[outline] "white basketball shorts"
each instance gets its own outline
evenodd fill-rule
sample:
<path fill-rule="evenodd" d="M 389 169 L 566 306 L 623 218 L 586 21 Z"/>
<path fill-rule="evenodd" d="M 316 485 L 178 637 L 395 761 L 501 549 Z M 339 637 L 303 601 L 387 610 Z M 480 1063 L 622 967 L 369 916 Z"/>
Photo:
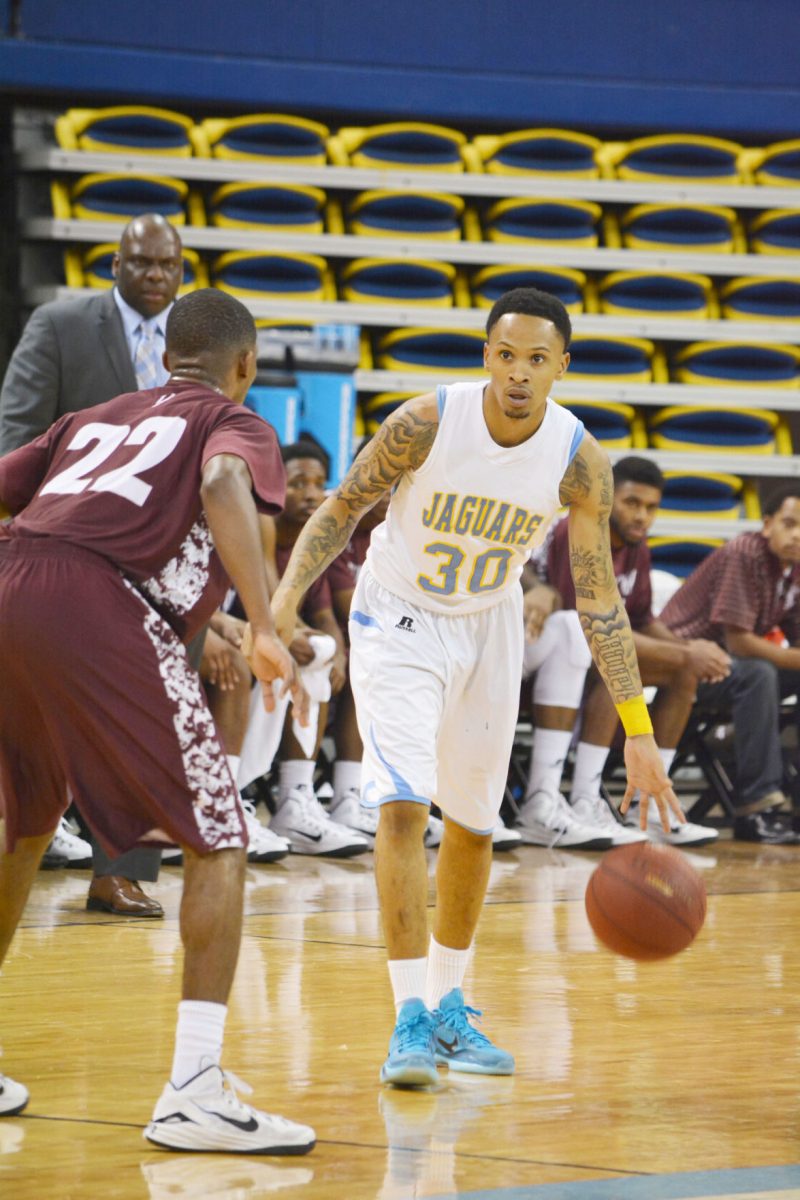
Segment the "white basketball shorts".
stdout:
<path fill-rule="evenodd" d="M 445 815 L 470 830 L 486 834 L 493 829 L 502 802 L 519 705 L 523 643 L 522 599 L 519 587 L 513 587 L 503 601 L 481 612 L 459 616 L 441 614 L 410 604 L 383 588 L 365 567 L 361 571 L 352 602 L 349 627 L 351 641 L 350 674 L 364 749 L 362 764 L 362 803 L 371 808 L 393 800 L 438 804 Z"/>

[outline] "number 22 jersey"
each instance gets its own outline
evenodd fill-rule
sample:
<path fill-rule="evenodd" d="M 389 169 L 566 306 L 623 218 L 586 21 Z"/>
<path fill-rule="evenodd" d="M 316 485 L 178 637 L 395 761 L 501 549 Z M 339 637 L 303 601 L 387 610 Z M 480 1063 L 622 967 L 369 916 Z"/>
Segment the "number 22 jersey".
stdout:
<path fill-rule="evenodd" d="M 9 523 L 0 525 L 0 539 L 48 538 L 87 549 L 111 562 L 138 588 L 184 640 L 193 636 L 219 604 L 229 583 L 215 549 L 200 498 L 203 467 L 215 455 L 230 454 L 245 460 L 252 477 L 254 502 L 261 513 L 276 514 L 282 509 L 285 493 L 285 474 L 275 432 L 262 418 L 208 387 L 190 382 L 172 382 L 162 387 L 120 396 L 102 405 L 64 416 L 36 440 L 0 459 L 0 500 L 15 515 Z"/>
<path fill-rule="evenodd" d="M 552 518 L 561 506 L 558 487 L 583 438 L 584 425 L 571 413 L 548 398 L 542 423 L 532 436 L 518 445 L 503 448 L 491 438 L 483 412 L 484 381 L 458 384 L 437 388 L 440 423 L 430 453 L 420 469 L 403 477 L 392 496 L 386 521 L 373 532 L 367 559 L 368 570 L 383 587 L 411 603 L 427 609 L 464 615 L 499 603 L 518 579 L 531 550 L 541 542 Z"/>

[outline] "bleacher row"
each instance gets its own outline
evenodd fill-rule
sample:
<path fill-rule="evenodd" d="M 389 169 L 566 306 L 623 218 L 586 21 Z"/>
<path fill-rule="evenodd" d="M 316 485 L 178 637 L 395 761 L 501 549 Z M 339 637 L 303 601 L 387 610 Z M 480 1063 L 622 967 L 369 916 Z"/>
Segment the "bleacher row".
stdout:
<path fill-rule="evenodd" d="M 767 409 L 692 405 L 645 409 L 621 402 L 575 398 L 576 381 L 797 390 L 800 385 L 800 349 L 752 339 L 703 340 L 703 321 L 800 322 L 800 280 L 796 272 L 738 275 L 723 268 L 725 254 L 791 255 L 800 253 L 800 209 L 770 206 L 770 188 L 800 185 L 800 140 L 751 148 L 723 139 L 680 133 L 613 143 L 571 130 L 534 129 L 470 138 L 456 130 L 417 121 L 339 130 L 290 114 L 256 114 L 197 122 L 181 114 L 139 105 L 106 109 L 72 109 L 55 121 L 56 140 L 63 151 L 162 157 L 172 173 L 95 171 L 50 182 L 54 218 L 67 222 L 121 222 L 140 212 L 158 210 L 187 231 L 206 227 L 264 235 L 265 245 L 205 255 L 185 247 L 185 288 L 215 285 L 246 300 L 398 306 L 413 310 L 485 308 L 512 286 L 537 286 L 558 295 L 573 315 L 688 319 L 697 325 L 698 341 L 577 335 L 572 348 L 570 405 L 608 448 L 792 454 L 791 430 L 782 414 Z M 472 328 L 448 328 L 445 310 L 436 327 L 381 328 L 362 316 L 361 371 L 466 375 L 482 373 L 482 316 Z M 758 518 L 758 494 L 753 482 L 722 472 L 668 472 L 665 513 Z M 681 202 L 621 204 L 551 194 L 553 180 L 639 180 L 699 186 L 728 187 L 730 204 Z M 721 265 L 701 271 L 588 270 L 553 264 L 553 251 L 602 248 L 716 255 Z M 269 176 L 287 165 L 308 168 L 329 166 L 386 171 L 386 187 L 344 191 Z M 114 241 L 72 247 L 65 252 L 65 280 L 69 287 L 110 287 Z M 286 234 L 347 236 L 385 240 L 384 254 L 355 257 L 289 251 L 269 237 Z M 390 252 L 399 238 L 430 243 L 481 243 L 485 254 L 476 270 L 444 259 L 440 244 L 429 259 Z M 178 161 L 197 157 L 250 165 L 245 180 L 220 183 L 176 178 Z M 529 180 L 531 195 L 459 196 L 458 177 L 477 173 Z M 362 392 L 357 432 L 371 432 L 409 392 Z M 392 170 L 451 174 L 454 190 L 390 187 Z M 764 207 L 736 210 L 736 186 L 764 187 Z M 491 263 L 492 245 L 530 252 L 530 261 Z M 535 196 L 538 180 L 550 182 L 546 196 Z M 717 543 L 698 541 L 698 557 Z M 254 181 L 252 163 L 265 167 Z M 294 313 L 285 324 L 303 323 Z"/>

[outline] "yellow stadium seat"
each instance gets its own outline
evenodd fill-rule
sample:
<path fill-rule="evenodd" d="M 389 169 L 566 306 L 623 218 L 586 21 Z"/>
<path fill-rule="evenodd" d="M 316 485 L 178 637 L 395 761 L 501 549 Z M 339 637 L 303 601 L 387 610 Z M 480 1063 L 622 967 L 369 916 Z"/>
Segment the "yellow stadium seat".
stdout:
<path fill-rule="evenodd" d="M 450 264 L 423 260 L 376 258 L 361 258 L 345 265 L 341 273 L 341 295 L 344 300 L 362 303 L 382 303 L 413 304 L 437 307 L 452 307 L 455 302 L 469 307 L 469 293 L 454 267 Z"/>
<path fill-rule="evenodd" d="M 745 180 L 739 159 L 744 149 L 740 144 L 724 139 L 702 135 L 674 133 L 644 137 L 625 143 L 607 143 L 599 152 L 599 158 L 619 179 L 653 182 L 700 183 L 710 185 L 730 184 L 737 185 Z"/>
<path fill-rule="evenodd" d="M 94 246 L 85 251 L 74 248 L 65 253 L 65 273 L 67 285 L 71 287 L 89 287 L 107 289 L 113 287 L 112 261 L 118 249 L 117 243 L 106 243 Z M 184 268 L 182 285 L 177 295 L 181 296 L 197 289 L 209 286 L 208 272 L 204 263 L 195 250 L 183 246 L 182 253 Z"/>
<path fill-rule="evenodd" d="M 618 316 L 665 317 L 698 319 L 715 318 L 719 315 L 712 281 L 708 276 L 688 273 L 625 271 L 617 271 L 606 276 L 598 283 L 599 308 L 602 313 Z"/>
<path fill-rule="evenodd" d="M 361 403 L 361 410 L 365 433 L 373 436 L 387 416 L 413 395 L 415 393 L 397 392 L 388 392 L 370 396 Z"/>
<path fill-rule="evenodd" d="M 619 218 L 623 244 L 627 249 L 692 252 L 741 252 L 746 248 L 739 218 L 732 208 L 708 205 L 668 204 L 641 204 L 629 209 Z"/>
<path fill-rule="evenodd" d="M 707 407 L 670 406 L 655 413 L 649 421 L 649 437 L 651 446 L 657 449 L 703 453 L 792 454 L 791 439 L 786 422 L 775 413 L 767 410 Z"/>
<path fill-rule="evenodd" d="M 467 142 L 464 134 L 448 127 L 412 121 L 403 121 L 368 127 L 344 127 L 329 139 L 328 146 L 331 160 L 335 165 L 382 169 L 431 170 L 439 172 L 462 172 L 464 168 L 463 150 Z"/>
<path fill-rule="evenodd" d="M 336 299 L 336 293 L 332 275 L 325 259 L 315 255 L 248 252 L 233 251 L 216 257 L 211 268 L 213 286 L 243 299 L 280 299 L 290 301 L 324 301 Z"/>
<path fill-rule="evenodd" d="M 57 181 L 50 184 L 54 217 L 65 220 L 76 219 L 118 221 L 127 221 L 138 215 L 153 212 L 162 214 L 170 223 L 179 226 L 189 223 L 196 225 L 206 224 L 200 196 L 190 189 L 184 181 L 160 176 L 109 174 L 98 173 L 79 177 L 73 184 L 68 184 Z"/>
<path fill-rule="evenodd" d="M 730 280 L 720 288 L 721 316 L 730 319 L 776 321 L 787 321 L 800 320 L 800 280 L 791 278 L 749 277 Z"/>
<path fill-rule="evenodd" d="M 208 218 L 210 224 L 225 228 L 268 230 L 272 232 L 299 233 L 322 233 L 324 229 L 324 209 L 326 198 L 324 191 L 315 187 L 301 185 L 230 183 L 216 189 L 208 199 Z"/>
<path fill-rule="evenodd" d="M 192 136 L 197 155 L 232 160 L 261 161 L 303 166 L 323 166 L 327 159 L 326 145 L 330 132 L 328 127 L 316 121 L 287 114 L 271 113 L 258 113 L 229 118 L 208 118 L 194 128 Z"/>
<path fill-rule="evenodd" d="M 570 347 L 571 360 L 569 370 L 570 380 L 585 379 L 616 381 L 627 383 L 666 382 L 666 370 L 661 351 L 648 339 L 592 336 L 577 336 L 572 339 Z"/>
<path fill-rule="evenodd" d="M 722 538 L 681 538 L 651 537 L 649 541 L 652 568 L 666 571 L 683 579 L 687 576 L 715 549 L 724 543 Z"/>
<path fill-rule="evenodd" d="M 576 269 L 524 266 L 510 266 L 492 266 L 479 269 L 471 279 L 472 303 L 477 307 L 490 308 L 501 295 L 510 290 L 521 287 L 532 287 L 557 296 L 571 314 L 580 314 L 586 308 L 584 292 L 587 283 L 586 274 Z"/>
<path fill-rule="evenodd" d="M 438 329 L 409 328 L 390 331 L 377 337 L 375 358 L 377 366 L 385 370 L 438 371 L 448 372 L 451 377 L 479 377 L 485 374 L 483 363 L 483 347 L 486 339 L 484 333 L 454 329 Z"/>
<path fill-rule="evenodd" d="M 795 187 L 800 183 L 800 139 L 793 139 L 772 144 L 764 148 L 745 151 L 743 156 L 756 184 L 770 186 Z"/>
<path fill-rule="evenodd" d="M 79 150 L 101 153 L 137 153 L 189 157 L 193 151 L 191 135 L 195 123 L 183 114 L 164 109 L 138 105 L 120 105 L 102 109 L 71 109 L 57 119 L 55 125 L 55 136 L 60 147 L 69 151 Z"/>
<path fill-rule="evenodd" d="M 647 438 L 644 420 L 633 406 L 619 402 L 572 399 L 559 399 L 560 403 L 567 407 L 580 419 L 591 434 L 607 449 L 643 449 L 647 447 Z"/>
<path fill-rule="evenodd" d="M 676 381 L 686 384 L 750 388 L 755 387 L 800 388 L 800 349 L 792 346 L 726 342 L 698 342 L 679 348 L 674 357 L 673 375 Z"/>
<path fill-rule="evenodd" d="M 675 519 L 689 518 L 738 519 L 743 516 L 757 520 L 761 515 L 757 492 L 754 486 L 735 475 L 713 472 L 684 472 L 666 471 L 665 476 L 665 486 L 659 511 L 659 517 Z"/>
<path fill-rule="evenodd" d="M 377 189 L 357 194 L 348 205 L 346 223 L 348 233 L 361 236 L 428 238 L 452 241 L 460 240 L 462 235 L 461 224 L 465 209 L 464 200 L 458 196 L 442 193 L 401 192 L 383 189 Z"/>
<path fill-rule="evenodd" d="M 597 247 L 600 243 L 602 208 L 592 201 L 580 201 L 518 198 L 506 198 L 492 205 L 484 215 L 483 221 L 486 237 L 491 241 L 517 243 L 535 243 L 568 247 Z"/>
<path fill-rule="evenodd" d="M 800 254 L 800 209 L 781 209 L 763 212 L 754 218 L 750 225 L 750 248 L 756 253 L 779 254 Z"/>
<path fill-rule="evenodd" d="M 533 128 L 500 135 L 476 136 L 467 148 L 466 153 L 470 169 L 494 174 L 556 176 L 564 176 L 575 179 L 597 178 L 600 174 L 596 156 L 602 144 L 597 138 L 582 133 L 556 128 Z"/>

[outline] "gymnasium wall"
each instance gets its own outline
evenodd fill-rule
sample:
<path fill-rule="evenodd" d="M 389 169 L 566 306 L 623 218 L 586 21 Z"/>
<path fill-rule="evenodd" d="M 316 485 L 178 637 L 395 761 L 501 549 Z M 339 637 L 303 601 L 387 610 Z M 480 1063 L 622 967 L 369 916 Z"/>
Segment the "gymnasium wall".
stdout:
<path fill-rule="evenodd" d="M 205 0 L 139 0 L 134 4 L 93 0 L 0 0 L 0 92 L 17 99 L 61 96 L 71 102 L 126 98 L 178 106 L 187 102 L 215 109 L 302 111 L 429 118 L 481 127 L 553 124 L 620 131 L 686 129 L 750 136 L 757 142 L 797 134 L 800 109 L 800 77 L 796 34 L 797 0 L 549 0 L 242 0 L 227 4 Z"/>

